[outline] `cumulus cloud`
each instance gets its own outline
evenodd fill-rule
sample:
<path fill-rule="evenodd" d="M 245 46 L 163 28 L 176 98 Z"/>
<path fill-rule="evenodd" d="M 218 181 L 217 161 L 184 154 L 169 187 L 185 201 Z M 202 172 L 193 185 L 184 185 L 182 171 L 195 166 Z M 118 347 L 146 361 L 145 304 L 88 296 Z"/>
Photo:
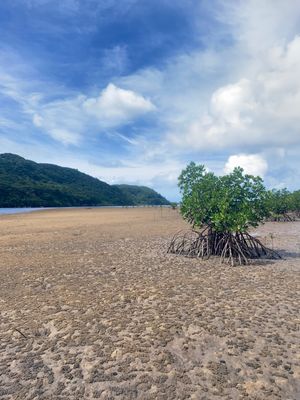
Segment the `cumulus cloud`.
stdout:
<path fill-rule="evenodd" d="M 127 47 L 113 47 L 108 50 L 104 62 L 111 73 L 107 86 L 97 94 L 60 93 L 52 88 L 53 83 L 31 87 L 36 74 L 31 72 L 30 79 L 24 79 L 21 92 L 14 81 L 0 73 L 0 90 L 14 102 L 13 117 L 16 112 L 15 102 L 33 122 L 39 135 L 44 132 L 56 140 L 50 145 L 57 146 L 61 143 L 76 145 L 89 143 L 82 152 L 86 151 L 85 157 L 89 157 L 88 148 L 93 146 L 93 135 L 120 130 L 115 135 L 126 142 L 127 159 L 135 160 L 135 164 L 117 169 L 105 168 L 105 178 L 122 181 L 128 176 L 134 177 L 141 182 L 154 182 L 159 186 L 176 185 L 175 177 L 180 169 L 168 167 L 172 162 L 180 164 L 181 169 L 190 159 L 207 164 L 211 170 L 221 174 L 226 163 L 225 171 L 230 171 L 235 165 L 241 165 L 248 173 L 264 175 L 271 185 L 280 184 L 295 185 L 298 179 L 300 139 L 300 29 L 300 9 L 298 0 L 268 0 L 228 1 L 215 0 L 210 10 L 219 15 L 209 15 L 209 20 L 216 18 L 221 21 L 221 26 L 213 22 L 204 37 L 203 30 L 193 32 L 201 44 L 170 57 L 160 64 L 149 64 L 127 76 L 119 76 L 127 70 Z M 155 111 L 155 123 L 133 125 L 133 122 Z M 109 157 L 118 165 L 119 159 L 116 142 L 109 146 Z M 134 131 L 134 138 L 126 136 L 126 130 L 118 129 L 132 123 Z M 10 122 L 9 115 L 3 114 L 1 124 L 6 127 Z M 17 65 L 14 60 L 5 70 L 10 72 L 10 65 Z M 188 6 L 204 2 L 191 1 Z M 103 71 L 103 65 L 99 65 L 99 76 Z M 77 151 L 71 147 L 64 150 Z M 97 174 L 101 177 L 101 171 L 97 169 Z"/>
<path fill-rule="evenodd" d="M 120 80 L 137 90 L 141 89 L 155 98 L 158 110 L 158 119 L 163 129 L 161 141 L 166 143 L 164 148 L 172 148 L 175 153 L 187 154 L 195 152 L 203 153 L 210 151 L 229 154 L 235 152 L 259 152 L 264 148 L 274 148 L 300 145 L 300 116 L 299 112 L 300 100 L 300 40 L 299 34 L 300 12 L 299 3 L 295 0 L 267 0 L 262 3 L 258 0 L 250 0 L 246 2 L 219 2 L 215 9 L 221 11 L 218 17 L 224 23 L 223 32 L 216 30 L 215 37 L 209 37 L 207 48 L 180 55 L 174 58 L 161 69 L 148 68 Z M 224 48 L 217 45 L 223 33 L 232 39 L 232 43 Z"/>
<path fill-rule="evenodd" d="M 155 107 L 149 99 L 147 99 L 133 91 L 120 88 L 111 83 L 100 93 L 99 97 L 88 97 L 84 95 L 79 95 L 68 99 L 49 102 L 36 107 L 36 111 L 33 116 L 33 122 L 35 126 L 43 130 L 56 140 L 60 141 L 64 144 L 78 144 L 86 131 L 92 127 L 99 130 L 103 129 L 116 127 L 129 123 L 145 114 L 155 110 Z"/>
<path fill-rule="evenodd" d="M 89 114 L 96 117 L 103 123 L 114 126 L 127 122 L 146 113 L 154 110 L 155 108 L 149 99 L 147 99 L 131 90 L 125 90 L 118 87 L 111 83 L 101 92 L 100 97 L 92 98 L 87 98 L 83 103 L 83 109 Z"/>
<path fill-rule="evenodd" d="M 264 62 L 253 76 L 245 77 L 234 83 L 222 86 L 212 93 L 208 110 L 178 132 L 171 131 L 167 139 L 176 145 L 186 147 L 192 146 L 200 150 L 211 148 L 222 149 L 238 148 L 244 150 L 250 147 L 255 148 L 266 146 L 299 145 L 299 135 L 300 115 L 298 111 L 300 106 L 300 77 L 299 73 L 300 67 L 300 36 L 296 37 L 285 45 L 272 47 L 265 55 Z"/>
<path fill-rule="evenodd" d="M 222 87 L 215 91 L 212 96 L 210 105 L 212 118 L 236 128 L 241 128 L 252 121 L 246 116 L 255 109 L 255 104 L 250 81 L 246 79 L 243 79 L 235 84 L 230 84 Z"/>
<path fill-rule="evenodd" d="M 258 154 L 240 154 L 236 155 L 231 155 L 228 159 L 225 165 L 224 170 L 225 174 L 232 172 L 234 168 L 239 167 L 243 168 L 245 173 L 251 175 L 264 177 L 268 169 L 268 164 L 266 160 L 262 156 Z"/>
<path fill-rule="evenodd" d="M 220 1 L 217 10 L 221 11 L 218 16 L 225 24 L 229 25 L 230 31 L 236 42 L 240 47 L 239 52 L 242 49 L 252 55 L 259 57 L 276 44 L 282 45 L 287 41 L 291 40 L 299 29 L 300 10 L 298 0 L 263 0 L 255 0 L 224 2 Z M 255 62 L 260 63 L 259 58 Z"/>

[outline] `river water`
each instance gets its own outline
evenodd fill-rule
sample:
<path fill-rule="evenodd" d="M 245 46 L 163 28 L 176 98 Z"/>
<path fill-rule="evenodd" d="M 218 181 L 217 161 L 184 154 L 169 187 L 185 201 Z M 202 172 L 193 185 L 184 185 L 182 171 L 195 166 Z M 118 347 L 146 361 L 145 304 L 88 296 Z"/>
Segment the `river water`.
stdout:
<path fill-rule="evenodd" d="M 13 214 L 23 213 L 27 213 L 35 211 L 39 211 L 53 209 L 88 209 L 107 208 L 134 208 L 153 207 L 157 208 L 161 207 L 166 208 L 171 207 L 166 205 L 160 206 L 155 206 L 151 205 L 147 206 L 145 205 L 141 205 L 143 206 L 92 206 L 72 207 L 49 207 L 29 208 L 0 208 L 0 215 Z"/>
<path fill-rule="evenodd" d="M 0 215 L 7 214 L 27 213 L 30 212 L 38 210 L 43 210 L 46 208 L 0 208 Z"/>

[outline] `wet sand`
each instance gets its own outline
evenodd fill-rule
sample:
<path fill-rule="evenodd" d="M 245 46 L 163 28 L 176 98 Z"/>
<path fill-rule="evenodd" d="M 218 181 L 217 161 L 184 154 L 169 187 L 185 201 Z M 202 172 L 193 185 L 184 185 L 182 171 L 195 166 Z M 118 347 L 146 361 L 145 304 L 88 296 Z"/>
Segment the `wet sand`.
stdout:
<path fill-rule="evenodd" d="M 244 267 L 231 267 L 220 265 L 218 260 L 201 261 L 165 254 L 168 244 L 174 232 L 187 227 L 176 211 L 168 209 L 142 209 L 56 210 L 0 217 L 0 399 L 146 399 L 251 399 L 255 400 L 274 399 L 295 400 L 300 398 L 300 291 L 300 222 L 284 223 L 268 223 L 256 229 L 256 234 L 268 245 L 280 250 L 286 259 Z"/>

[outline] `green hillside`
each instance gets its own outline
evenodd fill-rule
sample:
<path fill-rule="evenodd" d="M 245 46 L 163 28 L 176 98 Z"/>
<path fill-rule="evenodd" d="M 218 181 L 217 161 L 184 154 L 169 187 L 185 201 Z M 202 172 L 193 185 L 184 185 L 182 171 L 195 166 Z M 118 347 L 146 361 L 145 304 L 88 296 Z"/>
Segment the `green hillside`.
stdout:
<path fill-rule="evenodd" d="M 81 172 L 75 169 L 62 167 L 50 164 L 40 164 L 23 158 L 17 155 L 6 153 L 8 154 L 0 154 L 0 207 L 57 207 L 80 206 L 115 206 L 147 204 L 152 205 L 168 204 L 167 200 L 151 189 L 144 187 L 121 185 L 117 186 L 108 184 Z"/>
<path fill-rule="evenodd" d="M 118 185 L 113 185 L 117 188 L 122 191 L 125 196 L 135 205 L 170 205 L 169 201 L 152 189 L 144 186 L 139 186 L 131 185 L 122 184 Z"/>
<path fill-rule="evenodd" d="M 12 154 L 0 154 L 0 207 L 23 207 L 27 206 L 31 207 L 88 206 L 111 205 L 125 205 L 132 204 L 118 188 L 109 185 L 97 179 L 71 168 L 66 168 L 50 164 L 39 164 L 25 159 L 19 156 Z"/>

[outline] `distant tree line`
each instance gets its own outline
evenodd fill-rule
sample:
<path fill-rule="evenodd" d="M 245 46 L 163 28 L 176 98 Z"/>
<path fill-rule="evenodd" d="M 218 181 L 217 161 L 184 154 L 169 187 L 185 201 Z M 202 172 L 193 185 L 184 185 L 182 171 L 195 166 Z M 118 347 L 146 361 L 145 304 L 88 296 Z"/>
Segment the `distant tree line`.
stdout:
<path fill-rule="evenodd" d="M 113 185 L 116 187 L 125 195 L 132 204 L 137 205 L 170 205 L 170 202 L 161 195 L 149 187 L 132 185 L 121 184 L 119 185 Z"/>
<path fill-rule="evenodd" d="M 278 189 L 274 189 L 269 191 L 267 197 L 267 207 L 269 211 L 268 219 L 276 221 L 290 221 L 300 217 L 300 190 L 295 191 L 291 192 L 286 189 L 276 190 Z"/>

